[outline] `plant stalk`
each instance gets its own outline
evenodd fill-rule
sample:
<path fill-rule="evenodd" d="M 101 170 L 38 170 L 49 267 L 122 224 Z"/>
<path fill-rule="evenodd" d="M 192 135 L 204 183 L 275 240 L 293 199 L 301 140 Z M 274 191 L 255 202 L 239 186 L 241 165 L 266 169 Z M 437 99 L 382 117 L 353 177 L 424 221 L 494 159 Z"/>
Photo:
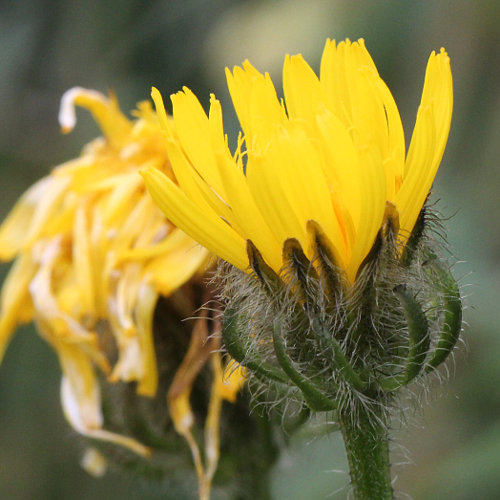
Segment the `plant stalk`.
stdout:
<path fill-rule="evenodd" d="M 389 456 L 389 448 L 388 431 L 384 415 L 380 410 L 358 404 L 355 411 L 339 411 L 339 422 L 345 445 L 349 465 L 351 484 L 355 500 L 390 500 L 394 499 L 391 481 L 391 472 Z"/>

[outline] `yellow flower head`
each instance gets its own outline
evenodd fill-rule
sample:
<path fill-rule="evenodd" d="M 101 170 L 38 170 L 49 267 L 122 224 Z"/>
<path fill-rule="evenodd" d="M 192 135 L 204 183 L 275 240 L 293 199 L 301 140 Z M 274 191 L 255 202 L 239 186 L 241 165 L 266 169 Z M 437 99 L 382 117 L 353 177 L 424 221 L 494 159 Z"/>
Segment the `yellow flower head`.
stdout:
<path fill-rule="evenodd" d="M 122 115 L 114 96 L 107 97 L 97 92 L 76 88 L 68 91 L 62 99 L 60 121 L 63 131 L 69 132 L 75 124 L 75 104 L 89 109 L 105 135 L 85 146 L 81 156 L 55 168 L 50 174 L 29 188 L 0 227 L 0 259 L 5 260 L 16 259 L 2 289 L 0 320 L 0 360 L 14 328 L 20 323 L 34 320 L 40 333 L 56 350 L 62 367 L 62 403 L 68 420 L 77 431 L 92 438 L 119 443 L 142 455 L 148 455 L 150 450 L 136 440 L 105 429 L 101 405 L 101 393 L 96 368 L 106 375 L 110 382 L 136 382 L 138 395 L 155 397 L 158 386 L 157 362 L 153 337 L 153 316 L 159 295 L 168 296 L 205 269 L 209 253 L 165 219 L 145 189 L 138 169 L 153 168 L 169 178 L 173 177 L 164 140 L 164 133 L 150 104 L 145 102 L 139 104 L 133 121 Z M 200 346 L 189 353 L 196 367 L 177 374 L 169 398 L 169 405 L 174 424 L 190 415 L 189 396 L 192 384 L 202 366 L 211 359 L 212 351 L 204 352 Z M 217 431 L 218 420 L 217 405 L 224 399 L 233 399 L 241 381 L 235 372 L 227 387 L 222 384 L 220 355 L 214 353 L 212 403 L 217 408 L 208 415 L 213 421 L 207 427 L 212 434 Z M 182 429 L 184 436 L 190 432 L 188 426 Z"/>
<path fill-rule="evenodd" d="M 326 41 L 319 78 L 300 55 L 286 57 L 283 69 L 284 99 L 279 99 L 269 75 L 260 73 L 247 61 L 227 73 L 228 86 L 242 130 L 235 153 L 231 155 L 223 129 L 220 102 L 212 94 L 208 118 L 192 91 L 186 88 L 171 97 L 173 105 L 173 126 L 167 121 L 159 92 L 153 88 L 153 98 L 167 134 L 167 149 L 178 184 L 153 167 L 142 171 L 147 186 L 157 204 L 175 224 L 211 251 L 240 269 L 248 268 L 246 241 L 250 239 L 273 270 L 279 272 L 283 264 L 282 253 L 284 241 L 296 238 L 310 259 L 314 252 L 310 228 L 319 225 L 329 240 L 339 266 L 353 283 L 360 265 L 372 246 L 388 209 L 394 219 L 399 217 L 399 237 L 402 243 L 409 236 L 429 192 L 443 153 L 449 130 L 452 110 L 452 81 L 448 55 L 443 49 L 429 57 L 422 97 L 411 142 L 407 154 L 401 119 L 392 95 L 380 76 L 361 38 L 357 43 Z"/>

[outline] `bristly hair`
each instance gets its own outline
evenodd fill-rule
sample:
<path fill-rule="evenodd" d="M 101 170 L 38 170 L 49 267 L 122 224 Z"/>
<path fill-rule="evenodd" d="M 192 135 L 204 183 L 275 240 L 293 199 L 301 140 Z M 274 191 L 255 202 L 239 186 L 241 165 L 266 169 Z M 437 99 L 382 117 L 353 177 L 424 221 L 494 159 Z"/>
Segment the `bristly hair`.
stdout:
<path fill-rule="evenodd" d="M 338 411 L 351 412 L 353 421 L 360 406 L 375 416 L 401 410 L 400 400 L 417 391 L 410 389 L 445 359 L 454 346 L 461 328 L 460 294 L 450 273 L 447 260 L 440 257 L 447 253 L 441 219 L 432 206 L 427 205 L 422 211 L 413 231 L 403 247 L 398 239 L 396 223 L 388 218 L 379 232 L 371 250 L 361 265 L 353 285 L 349 283 L 318 235 L 313 259 L 307 259 L 297 240 L 286 240 L 284 247 L 284 265 L 278 277 L 267 267 L 256 248 L 249 242 L 250 267 L 246 273 L 226 263 L 220 264 L 213 278 L 233 333 L 228 352 L 249 370 L 249 382 L 256 406 L 281 409 L 311 407 L 310 393 L 321 393 Z M 279 359 L 273 337 L 278 327 L 287 366 Z M 453 306 L 457 309 L 454 317 L 448 309 Z M 445 339 L 442 332 L 453 330 Z"/>

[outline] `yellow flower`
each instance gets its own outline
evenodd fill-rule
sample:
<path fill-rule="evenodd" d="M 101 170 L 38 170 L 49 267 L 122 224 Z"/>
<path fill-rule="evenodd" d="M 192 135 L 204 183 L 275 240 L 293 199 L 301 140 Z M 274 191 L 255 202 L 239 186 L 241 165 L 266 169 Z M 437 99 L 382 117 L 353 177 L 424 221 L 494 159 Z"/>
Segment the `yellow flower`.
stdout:
<path fill-rule="evenodd" d="M 146 191 L 138 169 L 152 167 L 173 178 L 162 130 L 149 102 L 140 103 L 132 121 L 122 114 L 114 97 L 107 98 L 98 92 L 76 88 L 68 91 L 62 99 L 60 121 L 63 131 L 68 132 L 75 126 L 75 104 L 89 109 L 105 135 L 85 146 L 81 156 L 58 167 L 26 191 L 0 228 L 0 259 L 5 260 L 16 259 L 2 289 L 0 321 L 0 361 L 10 337 L 18 324 L 34 320 L 40 333 L 57 351 L 63 373 L 61 393 L 66 418 L 77 431 L 90 438 L 117 443 L 147 457 L 152 451 L 133 438 L 106 430 L 101 405 L 101 389 L 96 368 L 106 374 L 110 382 L 137 382 L 137 394 L 153 398 L 158 390 L 157 362 L 153 337 L 153 316 L 159 295 L 168 296 L 205 269 L 210 254 L 167 220 Z M 212 411 L 208 413 L 207 432 L 213 434 L 218 431 L 218 415 L 222 399 L 233 400 L 242 380 L 237 371 L 224 386 L 220 355 L 199 346 L 189 354 L 196 364 L 188 377 L 178 372 L 169 397 L 169 405 L 175 426 L 191 415 L 189 396 L 192 384 L 202 366 L 210 361 L 213 367 Z M 103 471 L 99 454 L 92 452 L 86 457 L 90 470 Z M 212 456 L 208 469 L 215 468 L 218 444 L 215 440 L 210 451 Z M 211 471 L 198 470 L 202 480 L 209 484 Z M 192 422 L 182 428 L 182 434 L 189 439 Z M 192 438 L 190 444 L 194 454 L 199 453 Z"/>
<path fill-rule="evenodd" d="M 296 238 L 310 259 L 314 251 L 308 221 L 315 221 L 330 240 L 339 265 L 353 283 L 360 264 L 369 251 L 383 222 L 387 205 L 399 219 L 399 235 L 402 243 L 407 238 L 428 195 L 447 141 L 452 111 L 452 81 L 448 55 L 443 49 L 429 58 L 422 97 L 410 146 L 406 154 L 403 128 L 397 107 L 361 39 L 357 43 L 326 41 L 319 79 L 300 55 L 286 57 L 283 69 L 284 100 L 279 99 L 269 75 L 260 73 L 247 61 L 227 74 L 228 87 L 242 128 L 235 153 L 231 154 L 223 129 L 221 105 L 212 94 L 208 118 L 192 91 L 186 88 L 171 97 L 173 105 L 173 127 L 167 120 L 160 95 L 155 88 L 152 95 L 167 136 L 167 149 L 178 184 L 153 167 L 144 169 L 143 174 L 149 191 L 158 205 L 174 223 L 208 249 L 240 269 L 248 268 L 246 241 L 251 240 L 271 267 L 278 272 L 282 269 L 282 244 L 289 238 Z"/>

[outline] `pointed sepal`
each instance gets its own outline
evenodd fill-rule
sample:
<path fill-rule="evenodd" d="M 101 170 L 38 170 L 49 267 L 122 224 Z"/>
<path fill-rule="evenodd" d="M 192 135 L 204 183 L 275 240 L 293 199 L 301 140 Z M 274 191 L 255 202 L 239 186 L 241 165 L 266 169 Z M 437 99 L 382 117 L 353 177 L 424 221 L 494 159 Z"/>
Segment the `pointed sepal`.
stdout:
<path fill-rule="evenodd" d="M 315 256 L 318 266 L 320 279 L 324 289 L 334 303 L 338 300 L 344 290 L 348 287 L 346 275 L 338 265 L 340 260 L 336 253 L 335 247 L 331 243 L 329 239 L 323 231 L 319 224 L 313 220 L 307 221 L 307 230 L 312 243 Z"/>
<path fill-rule="evenodd" d="M 384 391 L 389 392 L 406 385 L 421 373 L 427 355 L 429 350 L 430 342 L 429 328 L 427 319 L 419 304 L 402 284 L 394 289 L 394 292 L 400 301 L 407 324 L 408 330 L 408 339 L 409 343 L 406 361 L 402 372 L 392 376 L 379 379 L 379 385 Z"/>
<path fill-rule="evenodd" d="M 343 381 L 353 389 L 362 393 L 367 388 L 367 384 L 357 372 L 344 353 L 340 344 L 333 336 L 332 332 L 325 332 L 321 326 L 313 324 L 313 329 L 317 336 L 321 336 L 323 338 L 328 338 L 328 342 L 333 353 L 335 372 Z"/>
<path fill-rule="evenodd" d="M 294 285 L 301 301 L 309 303 L 310 306 L 314 307 L 314 303 L 311 303 L 311 295 L 314 295 L 315 284 L 319 283 L 319 277 L 314 267 L 310 261 L 306 256 L 298 240 L 294 238 L 289 238 L 284 242 L 283 249 L 283 259 L 285 272 L 289 274 L 291 283 Z"/>
<path fill-rule="evenodd" d="M 326 396 L 322 390 L 314 382 L 298 371 L 293 360 L 288 355 L 285 341 L 282 336 L 280 321 L 276 320 L 273 329 L 273 341 L 274 349 L 278 362 L 283 370 L 288 376 L 290 380 L 302 393 L 306 403 L 312 411 L 330 411 L 337 409 L 337 403 Z"/>
<path fill-rule="evenodd" d="M 418 217 L 414 227 L 404 246 L 403 250 L 401 254 L 400 262 L 403 267 L 409 267 L 414 260 L 423 237 L 426 225 L 427 215 L 426 209 L 424 205 Z"/>
<path fill-rule="evenodd" d="M 222 325 L 222 336 L 226 349 L 230 356 L 243 366 L 255 373 L 261 377 L 283 383 L 288 383 L 288 378 L 281 369 L 262 359 L 256 351 L 247 340 L 247 330 L 239 324 L 240 318 L 234 309 L 225 309 Z"/>
<path fill-rule="evenodd" d="M 436 276 L 442 303 L 443 319 L 441 333 L 431 358 L 427 363 L 426 372 L 429 372 L 433 370 L 446 360 L 458 341 L 462 327 L 462 307 L 460 291 L 457 283 L 448 267 L 442 264 L 436 256 L 432 256 L 425 266 L 428 270 Z"/>
<path fill-rule="evenodd" d="M 267 292 L 275 293 L 283 284 L 279 277 L 269 265 L 265 261 L 260 252 L 256 247 L 251 240 L 247 240 L 247 252 L 249 263 L 254 275 L 258 278 L 265 287 Z"/>

